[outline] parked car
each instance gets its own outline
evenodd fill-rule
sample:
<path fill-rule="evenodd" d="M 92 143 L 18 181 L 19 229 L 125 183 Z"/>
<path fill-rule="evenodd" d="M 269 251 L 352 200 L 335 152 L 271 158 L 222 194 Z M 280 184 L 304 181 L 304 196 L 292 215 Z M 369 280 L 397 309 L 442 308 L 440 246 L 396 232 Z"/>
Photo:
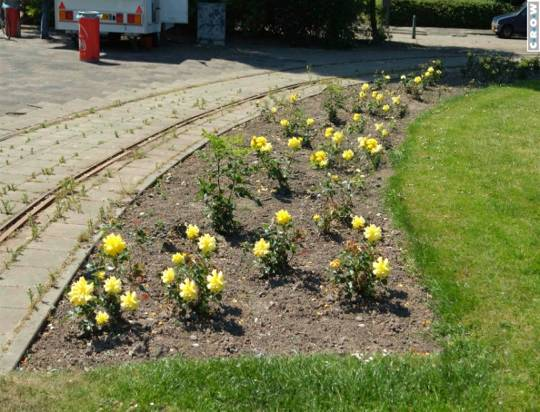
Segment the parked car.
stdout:
<path fill-rule="evenodd" d="M 526 2 L 516 11 L 506 14 L 494 17 L 492 21 L 492 29 L 498 37 L 509 38 L 516 35 L 526 36 L 527 14 Z"/>

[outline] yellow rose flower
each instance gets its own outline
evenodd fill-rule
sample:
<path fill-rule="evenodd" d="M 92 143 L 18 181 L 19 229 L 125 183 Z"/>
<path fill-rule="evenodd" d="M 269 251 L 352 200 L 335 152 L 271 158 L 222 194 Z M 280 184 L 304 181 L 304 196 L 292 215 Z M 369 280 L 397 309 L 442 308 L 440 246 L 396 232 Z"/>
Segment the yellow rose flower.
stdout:
<path fill-rule="evenodd" d="M 359 93 L 359 99 L 363 100 L 364 99 L 365 99 L 367 95 L 366 94 L 366 93 L 362 91 L 360 92 Z"/>
<path fill-rule="evenodd" d="M 334 133 L 334 129 L 332 127 L 328 127 L 327 129 L 326 127 L 324 134 L 325 138 L 330 138 L 332 137 Z"/>
<path fill-rule="evenodd" d="M 427 78 L 431 77 L 432 75 L 432 73 L 430 72 L 425 72 L 424 77 Z"/>
<path fill-rule="evenodd" d="M 414 79 L 415 84 L 417 84 L 417 85 L 421 83 L 422 82 L 422 78 L 420 76 L 416 76 Z"/>
<path fill-rule="evenodd" d="M 401 100 L 400 96 L 394 96 L 393 98 L 392 96 L 392 101 L 394 105 L 399 105 L 401 104 Z"/>
<path fill-rule="evenodd" d="M 372 224 L 368 226 L 367 226 L 364 231 L 364 236 L 367 241 L 371 243 L 372 243 L 376 242 L 380 240 L 382 236 L 382 232 L 381 228 L 373 224 Z"/>
<path fill-rule="evenodd" d="M 199 291 L 198 287 L 194 280 L 186 279 L 179 285 L 180 295 L 183 300 L 187 302 L 193 302 L 197 300 Z"/>
<path fill-rule="evenodd" d="M 387 104 L 385 104 L 382 108 L 382 109 L 384 112 L 388 112 L 390 110 L 390 106 Z"/>
<path fill-rule="evenodd" d="M 358 230 L 362 229 L 364 227 L 365 223 L 365 219 L 361 216 L 354 215 L 351 222 L 353 229 Z"/>
<path fill-rule="evenodd" d="M 112 233 L 104 238 L 102 247 L 103 253 L 111 257 L 115 257 L 124 251 L 126 247 L 126 245 L 121 235 L 117 235 Z"/>
<path fill-rule="evenodd" d="M 375 98 L 378 103 L 382 102 L 384 98 L 384 94 L 380 93 L 378 93 Z"/>
<path fill-rule="evenodd" d="M 362 83 L 361 90 L 364 92 L 368 91 L 370 88 L 369 84 L 368 83 L 364 83 L 363 85 Z"/>
<path fill-rule="evenodd" d="M 109 323 L 110 317 L 108 313 L 103 311 L 98 311 L 95 317 L 95 321 L 98 327 L 101 327 Z"/>
<path fill-rule="evenodd" d="M 321 216 L 319 214 L 315 214 L 314 216 L 313 214 L 312 220 L 317 223 L 321 220 Z"/>
<path fill-rule="evenodd" d="M 264 153 L 268 153 L 272 151 L 273 147 L 271 143 L 268 142 L 260 148 L 259 151 Z"/>
<path fill-rule="evenodd" d="M 373 273 L 376 277 L 377 279 L 382 280 L 388 277 L 389 274 L 391 270 L 388 259 L 386 258 L 378 257 L 378 259 L 372 263 L 373 269 Z"/>
<path fill-rule="evenodd" d="M 105 279 L 106 273 L 105 271 L 100 271 L 96 273 L 96 276 L 98 280 L 103 281 Z"/>
<path fill-rule="evenodd" d="M 371 149 L 370 150 L 370 154 L 374 155 L 382 151 L 383 148 L 381 144 L 377 144 L 376 146 Z"/>
<path fill-rule="evenodd" d="M 217 294 L 221 292 L 223 289 L 225 285 L 224 275 L 223 275 L 222 271 L 218 271 L 214 269 L 211 274 L 207 276 L 207 287 L 213 294 Z"/>
<path fill-rule="evenodd" d="M 217 246 L 217 243 L 215 237 L 214 237 L 209 234 L 205 234 L 199 238 L 198 246 L 201 251 L 204 255 L 208 255 L 216 250 Z"/>
<path fill-rule="evenodd" d="M 289 212 L 283 209 L 282 209 L 275 213 L 275 217 L 276 223 L 283 226 L 286 225 L 292 221 L 292 217 Z"/>
<path fill-rule="evenodd" d="M 326 152 L 321 150 L 320 150 L 311 154 L 310 159 L 311 163 L 315 166 L 319 168 L 325 168 L 328 164 L 328 157 Z"/>
<path fill-rule="evenodd" d="M 352 117 L 352 120 L 355 122 L 360 122 L 361 120 L 361 114 L 359 113 L 354 113 Z"/>
<path fill-rule="evenodd" d="M 354 154 L 353 150 L 349 149 L 347 150 L 345 150 L 342 154 L 342 158 L 347 161 L 353 160 Z"/>
<path fill-rule="evenodd" d="M 104 284 L 104 289 L 107 294 L 112 295 L 117 295 L 121 293 L 122 289 L 122 284 L 121 280 L 114 276 L 112 276 L 107 279 L 106 280 Z"/>
<path fill-rule="evenodd" d="M 367 138 L 365 142 L 365 147 L 368 151 L 372 151 L 378 144 L 378 141 L 374 138 Z"/>
<path fill-rule="evenodd" d="M 433 67 L 430 66 L 427 70 L 427 72 L 431 73 L 431 74 L 435 71 Z"/>
<path fill-rule="evenodd" d="M 290 123 L 289 120 L 285 119 L 283 119 L 280 121 L 280 125 L 284 128 L 285 128 L 289 127 Z"/>
<path fill-rule="evenodd" d="M 366 148 L 366 143 L 368 139 L 368 137 L 360 137 L 359 136 L 358 141 L 359 148 L 364 149 Z"/>
<path fill-rule="evenodd" d="M 193 240 L 198 238 L 199 236 L 200 231 L 198 227 L 198 226 L 190 224 L 189 224 L 186 229 L 186 235 L 189 240 Z"/>
<path fill-rule="evenodd" d="M 253 250 L 253 254 L 257 257 L 263 257 L 267 255 L 270 251 L 270 243 L 268 242 L 263 238 L 260 238 L 254 245 Z"/>
<path fill-rule="evenodd" d="M 288 140 L 288 147 L 293 150 L 298 150 L 301 148 L 303 139 L 301 139 L 303 138 L 293 137 Z"/>
<path fill-rule="evenodd" d="M 298 100 L 298 95 L 296 94 L 291 94 L 288 99 L 291 104 L 295 104 Z"/>
<path fill-rule="evenodd" d="M 171 262 L 175 265 L 183 265 L 185 262 L 186 255 L 187 254 L 178 252 L 174 254 L 173 254 L 171 258 Z"/>
<path fill-rule="evenodd" d="M 375 99 L 377 97 L 378 93 L 377 91 L 372 91 L 371 97 Z"/>
<path fill-rule="evenodd" d="M 139 305 L 139 300 L 138 300 L 136 292 L 128 291 L 126 293 L 121 296 L 121 309 L 125 311 L 134 311 L 138 309 Z"/>
<path fill-rule="evenodd" d="M 332 260 L 329 264 L 330 267 L 335 270 L 341 267 L 341 263 L 340 259 L 336 258 L 337 259 Z"/>
<path fill-rule="evenodd" d="M 169 285 L 173 283 L 175 279 L 176 275 L 174 269 L 172 268 L 166 268 L 162 273 L 161 279 L 162 281 L 165 285 Z"/>
<path fill-rule="evenodd" d="M 309 127 L 313 126 L 315 122 L 316 121 L 312 118 L 307 118 L 306 121 L 306 125 Z"/>
<path fill-rule="evenodd" d="M 272 107 L 271 109 L 271 113 L 274 114 L 276 114 L 278 110 L 276 107 Z"/>
<path fill-rule="evenodd" d="M 338 131 L 337 131 L 333 134 L 332 138 L 332 142 L 333 141 L 335 145 L 339 145 L 342 143 L 344 136 L 342 132 Z"/>
<path fill-rule="evenodd" d="M 382 123 L 375 123 L 375 129 L 377 132 L 383 129 L 381 128 L 384 128 L 384 124 Z"/>
<path fill-rule="evenodd" d="M 85 277 L 80 277 L 77 282 L 74 282 L 71 287 L 68 297 L 72 305 L 77 306 L 81 306 L 86 304 L 94 299 L 93 291 L 94 293 L 94 285 L 92 282 L 88 282 Z"/>

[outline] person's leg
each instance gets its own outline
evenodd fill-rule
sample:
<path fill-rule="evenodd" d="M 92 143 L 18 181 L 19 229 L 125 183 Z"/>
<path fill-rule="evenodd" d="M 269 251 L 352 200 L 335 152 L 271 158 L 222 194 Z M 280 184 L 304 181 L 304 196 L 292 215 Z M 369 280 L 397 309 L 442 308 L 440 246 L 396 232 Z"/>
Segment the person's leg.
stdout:
<path fill-rule="evenodd" d="M 44 39 L 48 39 L 49 37 L 49 0 L 42 0 L 41 7 L 41 38 Z"/>

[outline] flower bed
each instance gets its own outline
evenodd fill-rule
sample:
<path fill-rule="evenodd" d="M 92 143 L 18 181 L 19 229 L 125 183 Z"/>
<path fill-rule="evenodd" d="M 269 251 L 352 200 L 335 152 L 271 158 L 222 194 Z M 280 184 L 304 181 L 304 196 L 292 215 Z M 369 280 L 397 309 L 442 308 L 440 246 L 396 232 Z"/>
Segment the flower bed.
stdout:
<path fill-rule="evenodd" d="M 210 145 L 171 170 L 132 204 L 119 221 L 110 223 L 104 230 L 121 236 L 125 250 L 118 237 L 109 237 L 94 252 L 87 265 L 74 279 L 75 283 L 23 360 L 22 366 L 39 369 L 92 365 L 180 354 L 191 357 L 329 352 L 346 353 L 369 353 L 382 350 L 427 352 L 435 348 L 426 333 L 432 320 L 427 294 L 407 271 L 400 250 L 400 237 L 385 214 L 381 200 L 383 183 L 391 171 L 387 155 L 401 139 L 405 123 L 444 94 L 455 93 L 454 89 L 436 86 L 430 77 L 434 69 L 425 68 L 421 76 L 426 86 L 403 79 L 400 85 L 389 83 L 388 75 L 383 74 L 371 85 L 345 89 L 333 84 L 325 94 L 301 101 L 296 95 L 262 108 L 261 116 L 230 133 L 238 144 L 231 149 L 224 140 L 210 135 Z M 83 327 L 74 319 L 74 311 L 84 315 Z M 407 86 L 414 88 L 410 98 L 406 93 Z M 114 315 L 107 313 L 107 307 L 114 308 Z"/>

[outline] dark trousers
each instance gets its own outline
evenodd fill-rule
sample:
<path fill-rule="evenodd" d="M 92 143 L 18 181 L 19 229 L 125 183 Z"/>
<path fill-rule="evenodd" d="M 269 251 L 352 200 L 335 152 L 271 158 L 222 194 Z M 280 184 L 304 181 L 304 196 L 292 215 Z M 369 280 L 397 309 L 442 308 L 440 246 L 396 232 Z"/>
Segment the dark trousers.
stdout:
<path fill-rule="evenodd" d="M 50 0 L 42 0 L 41 7 L 41 22 L 40 27 L 41 39 L 45 39 L 49 38 L 49 6 Z"/>

